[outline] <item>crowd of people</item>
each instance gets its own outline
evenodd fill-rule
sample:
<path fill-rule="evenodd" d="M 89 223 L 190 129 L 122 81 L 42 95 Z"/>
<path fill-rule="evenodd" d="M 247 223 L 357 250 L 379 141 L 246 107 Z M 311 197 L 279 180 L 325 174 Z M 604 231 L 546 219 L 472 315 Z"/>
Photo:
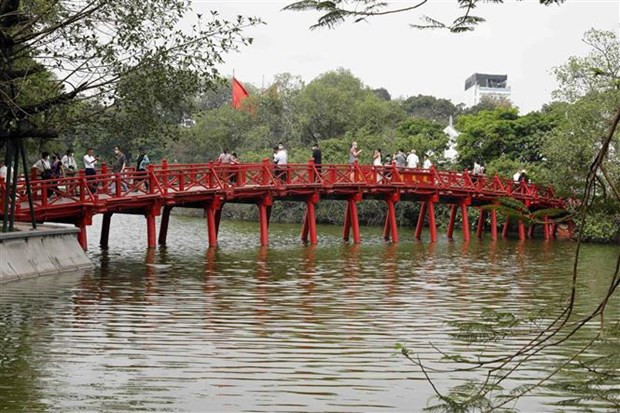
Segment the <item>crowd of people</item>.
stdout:
<path fill-rule="evenodd" d="M 31 174 L 34 171 L 39 179 L 55 179 L 74 176 L 78 173 L 79 167 L 73 149 L 68 149 L 62 157 L 57 153 L 42 152 L 41 157 L 32 166 Z M 414 148 L 407 153 L 402 148 L 384 157 L 381 148 L 376 148 L 372 155 L 372 165 L 377 167 L 394 165 L 398 168 L 417 169 L 415 168 L 430 169 L 433 165 L 429 157 L 425 152 L 420 159 Z M 288 152 L 284 144 L 281 142 L 273 147 L 273 162 L 277 176 L 284 181 L 287 176 Z M 86 177 L 91 177 L 97 174 L 97 168 L 100 162 L 100 158 L 94 154 L 93 148 L 88 148 L 82 159 L 84 170 Z M 112 172 L 122 174 L 126 171 L 128 163 L 127 158 L 119 146 L 115 146 L 112 164 Z M 225 147 L 215 161 L 220 165 L 236 165 L 240 163 L 238 155 Z M 135 171 L 145 173 L 150 160 L 144 148 L 139 148 L 139 155 L 136 160 Z M 352 142 L 348 154 L 348 164 L 358 163 L 363 150 L 359 148 L 357 142 Z M 322 151 L 316 141 L 311 148 L 311 157 L 319 172 L 322 164 Z M 514 174 L 513 178 L 515 182 L 529 182 L 529 178 L 525 169 L 521 169 Z M 473 175 L 485 175 L 485 167 L 476 160 L 471 171 Z M 10 173 L 4 165 L 0 165 L 0 177 L 6 178 L 7 173 Z M 236 174 L 230 173 L 229 182 L 236 182 Z M 127 190 L 127 185 L 122 181 L 122 190 Z M 96 191 L 96 185 L 92 185 L 91 191 Z M 144 176 L 144 186 L 149 185 Z"/>
<path fill-rule="evenodd" d="M 68 149 L 62 157 L 57 153 L 50 154 L 49 152 L 45 151 L 41 153 L 41 157 L 32 165 L 30 173 L 38 179 L 49 180 L 75 176 L 80 169 L 75 158 L 75 153 L 73 149 Z M 97 174 L 97 168 L 100 163 L 100 158 L 94 154 L 94 148 L 88 148 L 82 159 L 84 173 L 88 180 L 91 192 L 95 193 L 98 189 L 92 177 Z M 126 171 L 128 163 L 126 155 L 121 150 L 119 146 L 114 146 L 114 158 L 111 163 L 113 173 L 122 174 Z M 140 147 L 135 168 L 136 172 L 146 174 L 146 170 L 150 162 L 149 158 L 145 149 Z M 137 173 L 136 181 L 143 181 L 143 185 L 147 186 L 146 177 L 141 177 Z M 127 191 L 127 184 L 123 180 L 121 184 L 122 190 Z M 111 189 L 115 190 L 114 182 Z"/>

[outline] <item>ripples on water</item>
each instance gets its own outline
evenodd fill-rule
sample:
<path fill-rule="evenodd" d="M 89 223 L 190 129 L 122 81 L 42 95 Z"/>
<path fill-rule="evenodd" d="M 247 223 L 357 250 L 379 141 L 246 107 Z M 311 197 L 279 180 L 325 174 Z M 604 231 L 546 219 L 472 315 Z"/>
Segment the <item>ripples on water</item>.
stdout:
<path fill-rule="evenodd" d="M 98 267 L 93 272 L 42 278 L 0 286 L 0 408 L 30 410 L 117 410 L 140 409 L 212 411 L 416 411 L 425 406 L 433 392 L 418 369 L 396 352 L 395 343 L 402 342 L 428 362 L 440 359 L 428 342 L 445 350 L 468 354 L 480 348 L 455 339 L 447 321 L 475 319 L 485 307 L 524 315 L 556 302 L 566 293 L 574 247 L 571 242 L 449 242 L 443 239 L 437 244 L 413 242 L 412 230 L 401 229 L 401 245 L 383 244 L 378 228 L 363 228 L 363 246 L 342 245 L 338 227 L 319 227 L 320 245 L 312 248 L 299 245 L 299 226 L 271 225 L 269 248 L 258 248 L 258 224 L 222 222 L 219 250 L 207 249 L 204 219 L 172 217 L 167 249 L 145 250 L 145 221 L 141 217 L 114 216 L 109 252 L 97 249 L 99 219 L 89 231 L 90 255 Z M 583 267 L 592 270 L 586 299 L 600 296 L 613 265 L 615 248 L 586 246 Z M 517 406 L 524 411 L 554 409 L 547 404 L 564 395 L 540 394 L 522 399 Z M 521 378 L 539 376 L 555 362 L 552 357 L 519 374 Z M 437 384 L 445 390 L 470 376 L 446 374 L 437 377 Z M 520 343 L 516 341 L 488 346 L 488 354 L 502 354 Z"/>

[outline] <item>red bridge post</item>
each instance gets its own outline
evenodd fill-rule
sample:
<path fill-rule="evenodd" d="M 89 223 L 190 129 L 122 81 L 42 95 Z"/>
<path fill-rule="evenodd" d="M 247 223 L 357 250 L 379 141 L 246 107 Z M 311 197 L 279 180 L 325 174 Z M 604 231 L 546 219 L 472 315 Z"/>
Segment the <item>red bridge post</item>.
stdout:
<path fill-rule="evenodd" d="M 430 236 L 430 242 L 437 242 L 437 234 L 435 216 L 434 203 L 438 201 L 438 196 L 436 195 L 431 199 L 424 201 L 421 205 L 415 232 L 415 238 L 420 240 L 423 228 L 425 215 L 428 215 L 429 230 Z"/>
<path fill-rule="evenodd" d="M 508 237 L 509 225 L 509 219 L 506 215 L 502 231 L 502 236 L 503 238 L 507 238 Z"/>
<path fill-rule="evenodd" d="M 383 237 L 385 241 L 390 241 L 390 235 L 391 233 L 392 243 L 399 243 L 398 229 L 395 211 L 395 205 L 400 199 L 400 192 L 395 193 L 387 196 L 386 201 L 388 209 L 387 211 Z"/>
<path fill-rule="evenodd" d="M 208 205 L 206 209 L 207 217 L 207 226 L 209 243 L 209 247 L 216 247 L 219 230 L 219 223 L 221 216 L 221 203 L 219 198 L 214 198 Z"/>
<path fill-rule="evenodd" d="M 415 232 L 415 239 L 420 240 L 423 228 L 424 218 L 426 214 L 427 204 L 428 203 L 424 202 L 420 204 L 420 209 L 419 213 L 416 227 Z"/>
<path fill-rule="evenodd" d="M 522 241 L 526 239 L 526 234 L 524 221 L 520 220 L 518 222 L 518 227 L 519 239 Z"/>
<path fill-rule="evenodd" d="M 497 211 L 493 208 L 490 213 L 491 217 L 491 239 L 494 241 L 498 240 L 497 239 Z"/>
<path fill-rule="evenodd" d="M 466 200 L 467 201 L 462 201 L 460 204 L 461 213 L 462 217 L 462 226 L 463 238 L 465 242 L 469 242 L 470 240 L 470 233 L 469 220 L 467 206 L 468 205 L 470 201 Z"/>
<path fill-rule="evenodd" d="M 78 236 L 78 241 L 83 250 L 85 251 L 88 249 L 87 230 L 87 225 L 92 224 L 92 216 L 85 214 L 81 215 L 75 225 L 80 229 Z"/>
<path fill-rule="evenodd" d="M 268 196 L 266 196 L 258 203 L 259 213 L 260 237 L 260 246 L 267 246 L 269 242 L 268 237 L 268 230 L 272 203 L 272 199 Z"/>
<path fill-rule="evenodd" d="M 347 199 L 347 207 L 345 211 L 345 222 L 343 232 L 343 240 L 348 242 L 351 229 L 353 233 L 353 240 L 355 244 L 360 244 L 361 240 L 358 217 L 357 202 L 361 201 L 361 194 L 358 194 L 351 196 Z"/>
<path fill-rule="evenodd" d="M 318 201 L 318 194 L 313 194 L 310 198 L 306 200 L 306 210 L 303 223 L 302 230 L 301 239 L 303 243 L 308 243 L 308 236 L 310 236 L 310 244 L 315 246 L 318 242 L 316 228 L 315 206 Z"/>
<path fill-rule="evenodd" d="M 551 226 L 549 222 L 548 216 L 545 216 L 544 219 L 543 229 L 544 231 L 544 238 L 545 240 L 549 240 L 550 238 L 550 230 Z"/>

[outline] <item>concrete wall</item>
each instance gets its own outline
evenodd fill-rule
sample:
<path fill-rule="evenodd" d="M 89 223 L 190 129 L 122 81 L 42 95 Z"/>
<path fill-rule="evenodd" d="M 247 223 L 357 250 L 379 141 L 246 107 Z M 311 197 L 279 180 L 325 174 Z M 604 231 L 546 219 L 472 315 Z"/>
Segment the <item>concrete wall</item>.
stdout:
<path fill-rule="evenodd" d="M 92 268 L 92 264 L 78 243 L 77 236 L 79 229 L 73 228 L 42 226 L 36 230 L 23 228 L 19 231 L 8 233 L 0 233 L 0 283 L 31 277 Z"/>

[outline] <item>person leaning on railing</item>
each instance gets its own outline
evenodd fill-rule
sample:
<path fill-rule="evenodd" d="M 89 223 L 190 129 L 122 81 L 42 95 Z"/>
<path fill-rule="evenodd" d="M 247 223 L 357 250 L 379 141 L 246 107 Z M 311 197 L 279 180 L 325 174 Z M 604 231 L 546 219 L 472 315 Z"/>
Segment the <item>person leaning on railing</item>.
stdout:
<path fill-rule="evenodd" d="M 31 171 L 36 171 L 37 177 L 42 180 L 49 180 L 52 176 L 52 170 L 51 165 L 49 159 L 49 152 L 42 152 L 41 158 L 36 162 L 32 165 Z M 47 192 L 47 197 L 53 195 L 54 190 L 50 187 L 48 187 Z"/>

